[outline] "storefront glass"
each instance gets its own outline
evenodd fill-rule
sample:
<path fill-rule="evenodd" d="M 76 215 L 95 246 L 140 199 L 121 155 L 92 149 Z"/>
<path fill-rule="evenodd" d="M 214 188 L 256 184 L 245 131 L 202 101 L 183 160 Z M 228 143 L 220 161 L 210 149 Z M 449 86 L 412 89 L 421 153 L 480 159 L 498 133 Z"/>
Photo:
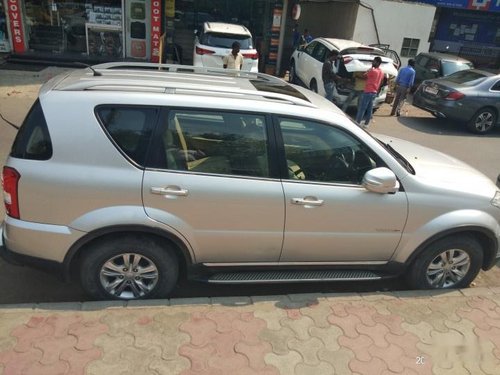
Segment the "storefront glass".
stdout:
<path fill-rule="evenodd" d="M 8 36 L 6 17 L 6 13 L 4 9 L 4 6 L 2 1 L 0 1 L 0 52 L 9 52 L 10 50 L 9 35 Z"/>
<path fill-rule="evenodd" d="M 26 0 L 24 10 L 27 45 L 28 51 L 64 54 L 87 55 L 93 57 L 101 57 L 106 59 L 123 57 L 123 25 L 122 0 L 95 1 L 75 0 L 71 1 L 63 0 L 54 1 L 50 0 Z"/>

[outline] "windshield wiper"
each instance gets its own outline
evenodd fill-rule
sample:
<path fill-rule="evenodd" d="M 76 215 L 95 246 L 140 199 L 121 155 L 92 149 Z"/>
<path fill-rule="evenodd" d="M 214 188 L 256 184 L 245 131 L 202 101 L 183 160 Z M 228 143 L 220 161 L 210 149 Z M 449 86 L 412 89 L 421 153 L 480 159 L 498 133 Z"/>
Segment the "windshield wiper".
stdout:
<path fill-rule="evenodd" d="M 390 145 L 391 144 L 380 142 L 398 161 L 407 171 L 414 175 L 415 175 L 415 170 L 408 160 L 405 158 Z"/>

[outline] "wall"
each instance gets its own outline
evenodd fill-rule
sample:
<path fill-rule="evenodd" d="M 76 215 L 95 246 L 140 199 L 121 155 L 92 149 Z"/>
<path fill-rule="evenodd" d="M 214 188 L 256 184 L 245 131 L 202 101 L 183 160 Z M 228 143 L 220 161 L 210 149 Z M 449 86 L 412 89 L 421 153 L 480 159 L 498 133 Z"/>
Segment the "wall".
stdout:
<path fill-rule="evenodd" d="M 358 5 L 356 1 L 352 0 L 333 1 L 322 2 L 302 0 L 300 3 L 302 8 L 301 17 L 298 22 L 300 26 L 301 33 L 305 28 L 309 29 L 310 34 L 314 37 L 325 37 L 345 39 L 351 39 L 354 29 Z"/>
<path fill-rule="evenodd" d="M 379 35 L 379 42 L 377 39 L 373 18 L 370 10 L 360 5 L 358 9 L 356 23 L 352 37 L 355 40 L 365 44 L 381 43 L 390 45 L 390 49 L 394 50 L 401 55 L 401 50 L 403 38 L 420 39 L 418 52 L 428 52 L 430 44 L 428 40 L 432 25 L 436 8 L 430 5 L 386 0 L 362 0 L 361 3 L 372 8 Z M 403 64 L 405 66 L 409 58 L 400 56 Z"/>

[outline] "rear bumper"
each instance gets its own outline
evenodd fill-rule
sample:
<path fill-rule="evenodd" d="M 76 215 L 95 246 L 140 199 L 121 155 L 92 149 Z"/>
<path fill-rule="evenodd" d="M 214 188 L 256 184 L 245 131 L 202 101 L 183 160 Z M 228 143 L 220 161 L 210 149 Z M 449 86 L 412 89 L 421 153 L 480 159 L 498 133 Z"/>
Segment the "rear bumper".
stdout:
<path fill-rule="evenodd" d="M 62 264 L 68 251 L 75 242 L 86 233 L 77 231 L 69 227 L 49 224 L 45 224 L 30 222 L 19 220 L 6 216 L 2 226 L 2 237 L 4 247 L 13 253 L 19 254 L 21 260 L 23 255 L 30 258 L 36 258 Z"/>
<path fill-rule="evenodd" d="M 459 101 L 451 101 L 431 99 L 426 98 L 421 95 L 414 95 L 412 104 L 417 107 L 431 113 L 435 116 L 439 118 L 444 118 L 456 120 L 461 121 L 468 121 L 475 114 L 475 110 L 464 104 Z"/>

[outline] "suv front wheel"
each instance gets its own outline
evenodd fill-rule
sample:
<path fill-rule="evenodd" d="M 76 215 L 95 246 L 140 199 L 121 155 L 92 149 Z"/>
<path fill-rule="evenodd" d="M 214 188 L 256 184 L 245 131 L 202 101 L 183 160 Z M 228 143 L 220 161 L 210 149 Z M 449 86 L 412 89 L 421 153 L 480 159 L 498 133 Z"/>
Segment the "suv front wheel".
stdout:
<path fill-rule="evenodd" d="M 154 238 L 145 236 L 122 236 L 96 243 L 83 258 L 80 277 L 83 288 L 88 294 L 97 299 L 118 299 L 127 300 L 166 297 L 175 286 L 178 278 L 178 261 L 173 251 L 164 244 Z"/>
<path fill-rule="evenodd" d="M 447 237 L 437 241 L 428 246 L 417 258 L 412 265 L 407 278 L 410 285 L 416 289 L 442 289 L 463 288 L 468 286 L 474 279 L 480 270 L 483 259 L 483 252 L 481 246 L 474 238 L 467 236 L 457 236 L 455 237 Z"/>

